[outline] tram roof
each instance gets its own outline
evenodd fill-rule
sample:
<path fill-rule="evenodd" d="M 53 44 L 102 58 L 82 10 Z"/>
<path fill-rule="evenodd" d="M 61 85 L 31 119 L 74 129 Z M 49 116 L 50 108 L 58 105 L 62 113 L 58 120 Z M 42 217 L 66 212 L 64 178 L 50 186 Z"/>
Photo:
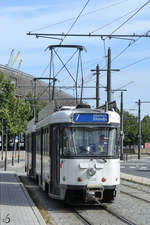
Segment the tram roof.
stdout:
<path fill-rule="evenodd" d="M 39 128 L 44 127 L 48 125 L 49 124 L 70 123 L 74 123 L 73 119 L 73 115 L 76 114 L 107 114 L 109 119 L 108 124 L 111 123 L 120 123 L 120 119 L 119 114 L 114 111 L 108 111 L 106 112 L 95 109 L 89 109 L 82 108 L 78 109 L 74 109 L 58 111 L 51 114 L 46 117 L 42 120 L 36 123 L 36 129 L 41 129 Z"/>

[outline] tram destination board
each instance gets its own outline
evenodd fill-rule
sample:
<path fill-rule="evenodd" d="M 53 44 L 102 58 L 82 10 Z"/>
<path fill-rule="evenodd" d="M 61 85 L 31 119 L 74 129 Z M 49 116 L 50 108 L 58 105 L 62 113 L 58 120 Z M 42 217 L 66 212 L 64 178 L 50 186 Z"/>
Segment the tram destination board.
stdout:
<path fill-rule="evenodd" d="M 108 114 L 98 114 L 94 113 L 96 114 L 90 113 L 91 114 L 81 113 L 75 113 L 73 116 L 73 121 L 77 123 L 81 122 L 82 123 L 89 123 L 87 122 L 92 123 L 107 123 L 109 119 L 108 116 Z"/>

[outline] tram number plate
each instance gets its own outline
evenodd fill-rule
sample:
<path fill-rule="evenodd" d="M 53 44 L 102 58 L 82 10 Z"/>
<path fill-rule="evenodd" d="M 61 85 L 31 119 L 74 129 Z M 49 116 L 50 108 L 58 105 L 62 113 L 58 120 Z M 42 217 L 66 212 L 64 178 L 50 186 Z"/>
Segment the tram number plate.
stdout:
<path fill-rule="evenodd" d="M 100 123 L 98 122 L 104 123 L 108 122 L 108 114 L 103 114 L 105 113 L 101 114 L 95 114 L 91 113 L 89 114 L 83 113 L 79 114 L 81 113 L 77 113 L 73 115 L 73 121 L 76 122 L 89 122 Z"/>

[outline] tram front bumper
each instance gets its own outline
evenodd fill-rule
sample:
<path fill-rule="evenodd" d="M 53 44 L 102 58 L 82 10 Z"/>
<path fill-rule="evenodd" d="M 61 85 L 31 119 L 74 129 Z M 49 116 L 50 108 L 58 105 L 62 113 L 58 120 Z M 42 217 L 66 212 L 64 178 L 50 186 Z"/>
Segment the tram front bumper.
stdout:
<path fill-rule="evenodd" d="M 86 188 L 86 202 L 94 200 L 101 200 L 103 199 L 104 187 L 103 185 L 99 184 L 88 184 Z"/>

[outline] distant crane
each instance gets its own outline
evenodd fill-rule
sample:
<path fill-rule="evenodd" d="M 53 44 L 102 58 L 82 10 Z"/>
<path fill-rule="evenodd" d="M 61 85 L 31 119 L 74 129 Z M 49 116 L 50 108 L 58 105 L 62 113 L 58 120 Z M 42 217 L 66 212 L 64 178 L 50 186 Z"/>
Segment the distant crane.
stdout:
<path fill-rule="evenodd" d="M 23 61 L 24 60 L 20 59 L 17 69 L 18 70 L 20 70 L 21 65 Z"/>
<path fill-rule="evenodd" d="M 14 67 L 13 66 L 17 60 L 20 54 L 20 51 L 18 51 L 16 56 L 14 60 L 10 66 L 10 67 Z"/>
<path fill-rule="evenodd" d="M 6 64 L 9 68 L 12 63 L 14 53 L 14 49 L 12 49 L 10 55 L 9 59 L 8 64 Z"/>
<path fill-rule="evenodd" d="M 8 64 L 5 65 L 12 68 L 13 68 L 13 67 L 17 60 L 21 52 L 19 50 L 17 53 L 15 59 L 14 56 L 14 49 L 12 49 L 10 55 L 9 59 Z M 21 66 L 23 60 L 21 59 L 20 59 L 17 69 L 19 70 Z"/>

